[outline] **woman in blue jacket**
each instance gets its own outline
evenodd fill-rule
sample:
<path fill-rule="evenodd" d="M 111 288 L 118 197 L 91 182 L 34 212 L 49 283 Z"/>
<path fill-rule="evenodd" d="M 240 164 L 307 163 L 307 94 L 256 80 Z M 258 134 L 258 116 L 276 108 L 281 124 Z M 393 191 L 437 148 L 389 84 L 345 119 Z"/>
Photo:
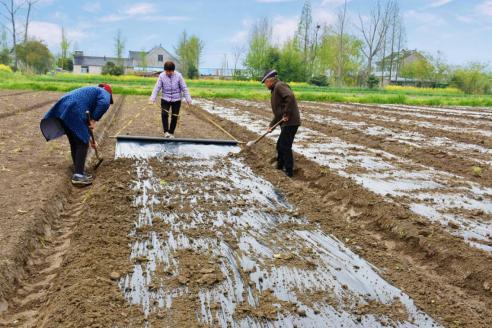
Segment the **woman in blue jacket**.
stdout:
<path fill-rule="evenodd" d="M 90 142 L 90 138 L 89 129 L 94 129 L 97 120 L 98 122 L 113 103 L 112 92 L 111 86 L 107 84 L 101 84 L 97 87 L 83 87 L 72 91 L 63 96 L 45 115 L 41 121 L 40 126 L 42 132 L 47 141 L 53 140 L 65 134 L 67 135 L 71 149 L 71 155 L 74 166 L 74 173 L 72 177 L 72 184 L 80 186 L 86 186 L 92 184 L 92 177 L 85 173 L 85 163 L 87 155 L 89 143 L 91 143 L 92 148 L 97 148 L 95 142 Z M 88 123 L 86 111 L 90 112 L 91 119 Z"/>

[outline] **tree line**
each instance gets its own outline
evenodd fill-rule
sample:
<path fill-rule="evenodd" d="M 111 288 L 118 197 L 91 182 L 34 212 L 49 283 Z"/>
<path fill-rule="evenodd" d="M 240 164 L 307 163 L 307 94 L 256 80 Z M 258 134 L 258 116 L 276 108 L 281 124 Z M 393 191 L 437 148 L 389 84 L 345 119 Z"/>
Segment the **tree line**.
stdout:
<path fill-rule="evenodd" d="M 295 35 L 279 45 L 273 41 L 273 24 L 267 17 L 256 21 L 250 29 L 247 49 L 244 58 L 245 71 L 235 70 L 236 78 L 259 78 L 267 69 L 276 68 L 282 78 L 287 81 L 308 82 L 318 85 L 349 86 L 362 86 L 375 87 L 389 81 L 394 84 L 436 87 L 455 86 L 467 93 L 492 93 L 492 75 L 484 63 L 472 63 L 459 67 L 453 67 L 447 63 L 443 53 L 439 52 L 435 55 L 416 50 L 411 51 L 406 48 L 406 29 L 403 17 L 397 0 L 379 0 L 374 2 L 369 12 L 364 15 L 358 14 L 356 19 L 352 19 L 347 7 L 348 0 L 338 10 L 334 24 L 330 25 L 314 21 L 310 1 L 306 0 L 303 6 Z"/>

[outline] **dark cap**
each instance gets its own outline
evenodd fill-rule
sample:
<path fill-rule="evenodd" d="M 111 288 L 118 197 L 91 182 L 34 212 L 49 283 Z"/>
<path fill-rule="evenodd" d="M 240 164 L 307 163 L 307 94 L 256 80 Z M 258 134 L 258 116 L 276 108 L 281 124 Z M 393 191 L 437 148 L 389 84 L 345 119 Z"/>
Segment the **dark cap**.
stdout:
<path fill-rule="evenodd" d="M 267 71 L 264 75 L 261 81 L 261 83 L 263 83 L 268 79 L 274 77 L 276 77 L 278 74 L 276 70 L 274 69 Z"/>

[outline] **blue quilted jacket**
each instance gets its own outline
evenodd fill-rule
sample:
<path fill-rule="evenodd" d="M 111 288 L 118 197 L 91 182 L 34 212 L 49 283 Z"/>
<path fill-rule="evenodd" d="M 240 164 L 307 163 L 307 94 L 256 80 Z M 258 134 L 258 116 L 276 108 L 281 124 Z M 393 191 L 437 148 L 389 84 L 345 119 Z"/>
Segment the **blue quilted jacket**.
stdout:
<path fill-rule="evenodd" d="M 90 139 L 86 111 L 90 111 L 92 120 L 99 121 L 109 108 L 111 96 L 107 91 L 99 87 L 83 87 L 72 91 L 63 96 L 45 115 L 41 121 L 40 126 L 42 132 L 47 141 L 55 139 L 65 134 L 64 127 L 68 129 L 78 137 L 82 141 L 87 144 Z"/>

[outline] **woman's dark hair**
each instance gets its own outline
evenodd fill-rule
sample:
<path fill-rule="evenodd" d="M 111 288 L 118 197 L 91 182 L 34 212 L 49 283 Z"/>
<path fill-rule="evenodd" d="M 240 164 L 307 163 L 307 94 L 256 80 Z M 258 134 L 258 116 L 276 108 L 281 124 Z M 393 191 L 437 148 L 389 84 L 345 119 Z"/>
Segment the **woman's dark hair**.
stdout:
<path fill-rule="evenodd" d="M 165 62 L 164 66 L 164 70 L 167 71 L 175 71 L 175 63 L 171 61 L 166 61 L 168 62 Z"/>

